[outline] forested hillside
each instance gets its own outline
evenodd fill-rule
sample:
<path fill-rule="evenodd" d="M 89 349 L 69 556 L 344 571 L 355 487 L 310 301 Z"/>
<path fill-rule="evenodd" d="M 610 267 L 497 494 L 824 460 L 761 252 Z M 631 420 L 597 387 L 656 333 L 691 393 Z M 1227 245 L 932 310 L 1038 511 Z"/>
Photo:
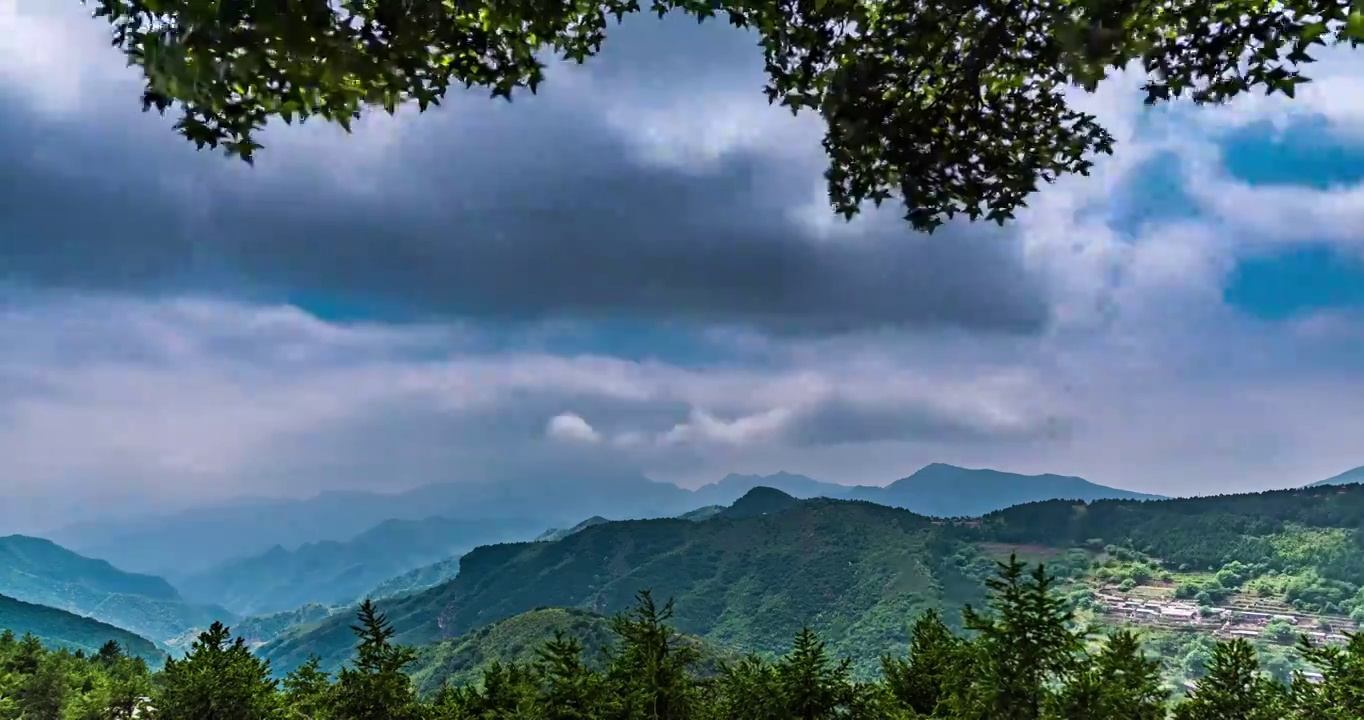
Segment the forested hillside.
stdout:
<path fill-rule="evenodd" d="M 737 518 L 720 516 L 701 522 L 673 519 L 615 522 L 588 527 L 555 543 L 525 543 L 482 547 L 462 557 L 460 574 L 451 581 L 418 594 L 379 603 L 392 620 L 399 640 L 416 645 L 455 636 L 541 606 L 576 607 L 607 615 L 629 607 L 640 588 L 676 600 L 678 629 L 719 645 L 776 653 L 806 624 L 827 633 L 833 648 L 862 655 L 863 665 L 872 664 L 867 648 L 902 648 L 904 619 L 923 608 L 952 606 L 978 597 L 979 582 L 947 562 L 953 542 L 941 526 L 907 511 L 859 502 L 816 499 L 797 502 L 783 511 Z M 280 669 L 293 668 L 315 652 L 327 668 L 336 668 L 350 654 L 349 620 L 338 616 L 304 631 L 287 633 L 259 651 Z"/>
<path fill-rule="evenodd" d="M 905 616 L 907 651 L 881 658 L 876 672 L 864 681 L 811 630 L 800 630 L 777 657 L 708 658 L 704 647 L 675 631 L 673 608 L 644 593 L 606 624 L 580 612 L 545 610 L 519 616 L 468 637 L 419 652 L 394 642 L 394 629 L 372 603 L 364 602 L 351 626 L 353 663 L 332 676 L 313 658 L 280 679 L 224 627 L 216 624 L 200 635 L 185 658 L 170 660 L 156 678 L 138 661 L 124 659 L 112 643 L 93 656 L 44 650 L 36 638 L 0 634 L 0 716 L 11 718 L 131 718 L 153 709 L 160 720 L 487 720 L 497 718 L 545 718 L 565 720 L 909 720 L 1357 720 L 1363 716 L 1364 636 L 1329 649 L 1303 641 L 1299 649 L 1314 674 L 1296 674 L 1290 686 L 1264 674 L 1255 649 L 1242 639 L 1215 643 L 1201 678 L 1176 695 L 1160 680 L 1160 663 L 1146 654 L 1138 637 L 1126 629 L 1097 633 L 1083 626 L 1047 571 L 1009 558 L 989 581 L 986 603 L 963 610 L 958 634 L 934 611 Z M 546 626 L 559 630 L 543 640 Z"/>
<path fill-rule="evenodd" d="M 216 620 L 234 620 L 233 614 L 221 608 L 187 603 L 172 586 L 160 577 L 124 572 L 104 561 L 84 557 L 43 539 L 14 535 L 0 538 L 0 593 L 23 601 L 51 607 L 94 618 L 158 642 L 164 642 L 195 628 L 201 628 Z"/>
<path fill-rule="evenodd" d="M 1145 503 L 1125 501 L 1101 501 L 1085 504 L 1051 501 L 1018 506 L 986 516 L 977 531 L 980 537 L 1001 541 L 1059 546 L 1122 546 L 1154 559 L 1160 568 L 1172 573 L 1171 581 L 1189 583 L 1188 593 L 1207 592 L 1213 599 L 1240 590 L 1266 597 L 1280 596 L 1301 610 L 1364 614 L 1364 486 L 1354 484 Z"/>
<path fill-rule="evenodd" d="M 110 641 L 116 642 L 127 653 L 158 667 L 165 659 L 166 653 L 149 640 L 117 627 L 92 619 L 54 608 L 21 601 L 0 594 L 0 631 L 7 631 L 17 635 L 32 634 L 48 648 L 96 653 Z"/>

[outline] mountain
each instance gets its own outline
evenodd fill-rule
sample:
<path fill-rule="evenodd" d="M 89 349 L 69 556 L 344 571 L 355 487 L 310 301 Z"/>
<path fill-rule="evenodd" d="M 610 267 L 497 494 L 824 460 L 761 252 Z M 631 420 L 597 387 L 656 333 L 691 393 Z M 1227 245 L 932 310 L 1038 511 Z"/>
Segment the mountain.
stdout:
<path fill-rule="evenodd" d="M 720 514 L 727 508 L 723 505 L 708 505 L 681 514 L 677 516 L 678 518 L 696 522 L 701 522 L 707 520 Z"/>
<path fill-rule="evenodd" d="M 538 542 L 551 542 L 556 541 L 580 531 L 588 527 L 609 522 L 607 519 L 600 516 L 594 516 L 566 529 L 550 529 L 534 539 Z"/>
<path fill-rule="evenodd" d="M 243 639 L 251 647 L 262 645 L 276 638 L 287 630 L 317 623 L 343 610 L 316 603 L 312 603 L 293 610 L 244 618 L 231 626 L 232 635 Z"/>
<path fill-rule="evenodd" d="M 1310 484 L 1308 487 L 1312 487 L 1358 483 L 1364 483 L 1364 467 L 1358 467 L 1333 477 Z"/>
<path fill-rule="evenodd" d="M 607 470 L 572 472 L 550 478 L 535 476 L 428 485 L 400 493 L 326 492 L 311 498 L 294 500 L 262 499 L 239 501 L 166 515 L 83 523 L 64 528 L 51 535 L 55 540 L 83 554 L 105 558 L 124 568 L 161 574 L 177 580 L 233 561 L 255 557 L 277 546 L 287 549 L 328 540 L 343 542 L 387 520 L 420 520 L 433 516 L 490 523 L 534 521 L 536 528 L 563 527 L 593 515 L 627 518 L 673 515 L 695 507 L 691 492 L 670 484 L 654 482 L 637 474 Z"/>
<path fill-rule="evenodd" d="M 409 595 L 443 583 L 455 577 L 458 573 L 461 556 L 452 556 L 437 562 L 420 567 L 381 582 L 364 595 L 369 598 L 378 599 Z"/>
<path fill-rule="evenodd" d="M 805 624 L 825 632 L 833 651 L 854 648 L 872 661 L 882 652 L 903 650 L 906 624 L 917 610 L 978 598 L 979 585 L 945 560 L 944 529 L 929 519 L 898 509 L 861 502 L 814 499 L 794 502 L 783 510 L 734 518 L 718 516 L 701 523 L 676 518 L 611 522 L 590 527 L 556 542 L 520 543 L 480 547 L 461 557 L 459 574 L 448 582 L 416 594 L 379 602 L 403 643 L 418 645 L 457 636 L 541 606 L 575 607 L 607 615 L 631 607 L 638 589 L 651 589 L 658 599 L 675 599 L 677 630 L 722 645 L 763 652 L 782 652 Z M 349 618 L 336 616 L 302 632 L 289 632 L 257 651 L 281 671 L 293 668 L 314 652 L 332 669 L 349 658 L 353 641 Z"/>
<path fill-rule="evenodd" d="M 1020 504 L 1053 499 L 1081 500 L 1088 501 L 1106 499 L 1155 500 L 1163 497 L 1100 485 L 1078 477 L 1048 474 L 1031 476 L 986 469 L 969 469 L 935 462 L 909 476 L 884 487 L 858 486 L 852 487 L 848 497 L 906 509 L 919 514 L 937 517 L 974 517 Z"/>
<path fill-rule="evenodd" d="M 179 580 L 179 585 L 187 597 L 204 602 L 216 602 L 243 616 L 282 612 L 308 604 L 349 605 L 396 575 L 465 553 L 478 545 L 525 539 L 541 526 L 537 520 L 486 520 L 431 517 L 420 520 L 387 520 L 345 542 L 327 541 L 307 544 L 293 551 L 277 546 L 257 556 L 229 562 Z"/>
<path fill-rule="evenodd" d="M 96 653 L 109 640 L 117 642 L 127 655 L 144 658 L 151 667 L 160 667 L 167 655 L 151 641 L 123 629 L 86 617 L 48 606 L 20 601 L 0 594 L 0 630 L 12 631 L 16 635 L 31 633 L 45 645 L 53 649 L 81 650 L 89 654 Z"/>
<path fill-rule="evenodd" d="M 816 497 L 842 498 L 849 497 L 854 487 L 819 481 L 802 475 L 782 471 L 769 475 L 752 475 L 730 474 L 716 482 L 701 486 L 693 491 L 695 503 L 712 505 L 728 505 L 755 488 L 764 487 L 775 489 L 796 498 L 806 499 Z"/>
<path fill-rule="evenodd" d="M 733 519 L 749 518 L 784 511 L 798 504 L 798 500 L 790 495 L 777 489 L 765 487 L 754 487 L 730 506 L 721 512 L 717 516 Z"/>
<path fill-rule="evenodd" d="M 160 577 L 125 572 L 104 561 L 82 556 L 45 539 L 15 535 L 0 538 L 0 592 L 22 601 L 43 605 L 94 618 L 156 641 L 165 641 L 193 628 L 206 626 L 215 620 L 232 620 L 232 614 L 222 608 L 186 602 L 168 582 Z"/>
<path fill-rule="evenodd" d="M 105 558 L 126 569 L 159 574 L 176 581 L 271 551 L 276 546 L 288 550 L 326 541 L 343 542 L 387 520 L 415 521 L 433 516 L 490 523 L 532 521 L 539 527 L 565 528 L 585 517 L 640 518 L 671 517 L 706 505 L 729 505 L 755 487 L 770 487 L 797 498 L 823 497 L 866 500 L 937 516 L 977 515 L 1018 503 L 1047 499 L 1150 498 L 1156 497 L 1098 485 L 1079 478 L 1053 475 L 1031 476 L 934 464 L 885 487 L 839 485 L 785 472 L 765 476 L 733 474 L 692 491 L 615 469 L 571 469 L 550 478 L 534 473 L 456 483 L 434 484 L 399 493 L 329 492 L 301 500 L 249 499 L 162 516 L 78 524 L 59 531 L 51 537 L 81 554 Z"/>

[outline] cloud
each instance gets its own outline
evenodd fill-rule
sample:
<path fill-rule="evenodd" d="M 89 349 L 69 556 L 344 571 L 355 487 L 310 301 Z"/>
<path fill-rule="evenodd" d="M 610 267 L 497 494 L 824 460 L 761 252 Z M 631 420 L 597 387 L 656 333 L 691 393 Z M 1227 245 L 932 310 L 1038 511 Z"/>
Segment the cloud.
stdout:
<path fill-rule="evenodd" d="M 600 434 L 586 421 L 580 416 L 570 413 L 564 413 L 554 416 L 548 423 L 546 431 L 548 437 L 576 442 L 595 443 L 601 440 Z"/>
<path fill-rule="evenodd" d="M 1275 322 L 1247 315 L 1224 296 L 1247 260 L 1302 246 L 1357 252 L 1358 181 L 1329 186 L 1251 183 L 1228 168 L 1235 137 L 1262 122 L 1281 128 L 1287 144 L 1309 119 L 1335 142 L 1361 144 L 1354 111 L 1323 96 L 1295 106 L 1249 100 L 1226 108 L 1142 110 L 1137 76 L 1119 76 L 1083 101 L 1120 137 L 1120 149 L 1088 178 L 1066 178 L 1040 192 L 1010 229 L 954 225 L 931 237 L 911 235 L 892 208 L 845 225 L 831 218 L 822 186 L 818 122 L 768 107 L 761 94 L 761 56 L 748 36 L 722 27 L 637 18 L 613 34 L 603 55 L 583 68 L 556 68 L 542 95 L 499 104 L 471 93 L 426 116 L 371 117 L 350 138 L 320 124 L 269 133 L 269 150 L 254 171 L 190 148 L 159 118 L 137 113 L 137 84 L 75 2 L 0 8 L 0 187 L 0 449 L 5 527 L 40 529 L 89 513 L 168 507 L 245 494 L 303 494 L 334 488 L 387 488 L 554 473 L 575 463 L 637 469 L 657 478 L 695 484 L 733 472 L 797 471 L 840 482 L 887 482 L 936 461 L 1030 472 L 1061 472 L 1157 493 L 1219 492 L 1312 481 L 1363 463 L 1357 437 L 1364 420 L 1364 323 L 1355 311 L 1329 306 Z M 1353 87 L 1358 66 L 1332 61 L 1315 86 Z M 62 54 L 29 52 L 31 43 L 70 45 Z"/>
<path fill-rule="evenodd" d="M 742 35 L 717 27 L 635 18 L 593 65 L 557 68 L 542 94 L 502 105 L 473 92 L 453 97 L 444 108 L 423 117 L 373 118 L 348 139 L 333 128 L 277 128 L 264 139 L 269 148 L 255 172 L 188 149 L 161 120 L 136 114 L 132 87 L 122 102 L 99 101 L 103 122 L 54 121 L 22 103 L 9 103 L 0 121 L 7 162 L 0 183 L 15 188 L 4 201 L 0 240 L 13 280 L 50 288 L 170 292 L 188 287 L 277 299 L 307 295 L 383 307 L 405 317 L 472 318 L 515 322 L 610 317 L 744 325 L 785 332 L 837 333 L 868 327 L 960 326 L 997 332 L 1035 333 L 1048 321 L 1045 287 L 1027 268 L 1009 233 L 962 229 L 931 239 L 915 235 L 889 210 L 844 228 L 839 242 L 827 242 L 828 228 L 808 221 L 823 165 L 817 126 L 768 105 L 760 92 L 760 57 Z M 651 72 L 631 66 L 633 49 L 668 53 Z M 660 84 L 654 72 L 686 79 Z"/>

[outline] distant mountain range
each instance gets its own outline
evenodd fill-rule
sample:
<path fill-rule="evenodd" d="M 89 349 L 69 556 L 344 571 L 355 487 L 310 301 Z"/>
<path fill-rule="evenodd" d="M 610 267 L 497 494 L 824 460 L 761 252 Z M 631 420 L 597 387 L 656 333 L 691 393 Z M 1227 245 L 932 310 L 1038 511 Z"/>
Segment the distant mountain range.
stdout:
<path fill-rule="evenodd" d="M 288 611 L 309 603 L 344 606 L 360 600 L 380 583 L 417 568 L 460 555 L 480 545 L 526 539 L 542 526 L 538 521 L 509 519 L 489 520 L 432 517 L 420 520 L 389 519 L 347 541 L 325 541 L 306 544 L 292 551 L 278 545 L 259 555 L 227 562 L 204 571 L 175 579 L 178 586 L 190 600 L 218 603 L 237 614 L 245 616 Z"/>
<path fill-rule="evenodd" d="M 214 620 L 234 620 L 234 616 L 224 608 L 188 603 L 164 578 L 125 572 L 104 561 L 81 556 L 48 540 L 18 535 L 0 537 L 0 593 L 25 602 L 38 604 L 92 618 L 127 630 L 154 641 L 163 642 L 194 628 L 206 626 Z"/>
<path fill-rule="evenodd" d="M 49 648 L 96 653 L 108 641 L 116 641 L 127 655 L 144 658 L 152 667 L 159 667 L 166 658 L 166 653 L 151 641 L 121 628 L 100 621 L 48 606 L 25 602 L 0 594 L 0 630 L 8 630 L 19 636 L 31 633 Z"/>
<path fill-rule="evenodd" d="M 558 540 L 483 546 L 463 556 L 457 576 L 431 589 L 377 603 L 393 623 L 397 642 L 416 646 L 443 643 L 432 663 L 451 662 L 451 676 L 470 669 L 482 645 L 458 647 L 480 631 L 544 607 L 574 608 L 603 616 L 630 608 L 641 588 L 675 602 L 674 628 L 720 647 L 759 653 L 785 653 L 793 635 L 806 626 L 819 632 L 833 654 L 850 657 L 861 670 L 874 669 L 877 657 L 906 651 L 906 626 L 922 609 L 941 608 L 950 624 L 963 603 L 978 603 L 998 559 L 1031 553 L 1070 572 L 1086 573 L 1101 548 L 1112 546 L 1160 560 L 1160 569 L 1224 593 L 1235 590 L 1207 579 L 1216 569 L 1262 562 L 1294 577 L 1318 606 L 1336 614 L 1353 609 L 1362 566 L 1358 549 L 1364 514 L 1364 494 L 1357 488 L 1297 489 L 1147 502 L 1141 499 L 1053 500 L 1021 504 L 966 521 L 932 518 L 869 502 L 823 498 L 797 499 L 774 488 L 757 487 L 705 521 L 666 518 L 593 524 Z M 337 613 L 307 626 L 289 629 L 256 651 L 282 673 L 316 653 L 330 670 L 349 660 L 354 642 L 351 613 Z M 1300 548 L 1315 542 L 1314 559 L 1303 561 Z M 1139 563 L 1149 579 L 1152 564 Z"/>
<path fill-rule="evenodd" d="M 323 541 L 345 542 L 385 521 L 416 521 L 435 516 L 456 520 L 477 520 L 491 525 L 537 523 L 539 527 L 570 527 L 584 518 L 596 515 L 612 519 L 671 517 L 705 506 L 728 505 L 756 486 L 773 487 L 797 498 L 822 497 L 868 500 L 925 514 L 949 516 L 976 515 L 1022 502 L 1055 498 L 1082 499 L 1159 497 L 1099 485 L 1077 477 L 1050 475 L 1032 476 L 935 464 L 884 487 L 839 485 L 785 472 L 767 476 L 731 475 L 693 491 L 633 474 L 601 473 L 513 481 L 437 484 L 401 493 L 329 492 L 304 500 L 245 500 L 170 515 L 74 525 L 54 534 L 54 539 L 82 554 L 107 559 L 122 568 L 163 575 L 177 582 L 198 583 L 188 578 L 210 571 L 217 574 L 233 560 L 252 566 L 266 551 L 281 556 L 275 545 L 285 550 Z"/>
<path fill-rule="evenodd" d="M 1327 479 L 1312 483 L 1308 487 L 1324 486 L 1329 485 L 1340 485 L 1358 483 L 1364 483 L 1364 465 L 1345 472 L 1333 477 Z"/>

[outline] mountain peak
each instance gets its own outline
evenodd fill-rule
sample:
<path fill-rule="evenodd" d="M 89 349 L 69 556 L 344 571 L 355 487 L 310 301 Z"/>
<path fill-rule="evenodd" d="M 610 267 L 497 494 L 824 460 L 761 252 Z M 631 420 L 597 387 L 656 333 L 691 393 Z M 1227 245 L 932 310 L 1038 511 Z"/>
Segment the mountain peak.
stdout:
<path fill-rule="evenodd" d="M 782 511 L 798 503 L 796 498 L 780 490 L 764 486 L 757 486 L 748 491 L 721 514 L 726 517 L 733 518 L 744 518 Z"/>

